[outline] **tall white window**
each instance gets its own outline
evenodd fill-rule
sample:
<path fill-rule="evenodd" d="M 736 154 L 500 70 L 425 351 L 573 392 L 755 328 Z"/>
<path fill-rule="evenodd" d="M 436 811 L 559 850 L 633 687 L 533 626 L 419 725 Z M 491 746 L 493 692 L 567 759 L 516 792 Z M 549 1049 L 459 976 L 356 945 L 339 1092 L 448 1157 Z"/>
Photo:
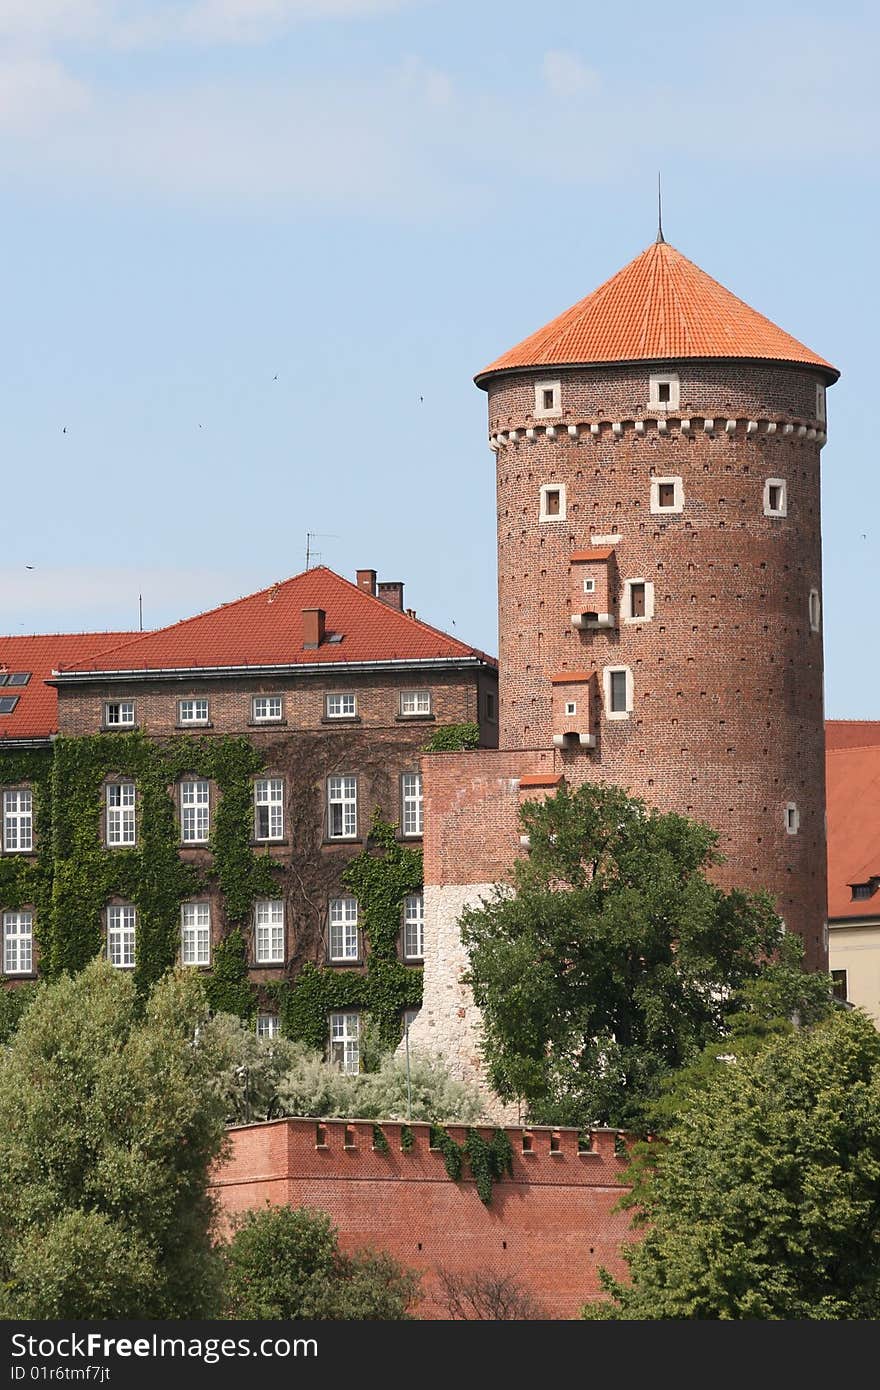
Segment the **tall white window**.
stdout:
<path fill-rule="evenodd" d="M 357 833 L 357 781 L 355 776 L 331 776 L 328 780 L 328 837 L 334 839 L 356 838 Z"/>
<path fill-rule="evenodd" d="M 284 826 L 283 805 L 283 780 L 279 778 L 259 779 L 255 783 L 255 838 L 261 841 L 282 839 Z"/>
<path fill-rule="evenodd" d="M 104 710 L 104 726 L 110 728 L 117 727 L 132 727 L 135 722 L 135 707 L 133 701 L 116 701 L 105 703 Z"/>
<path fill-rule="evenodd" d="M 331 718 L 352 718 L 356 716 L 357 708 L 355 694 L 338 693 L 336 694 L 328 694 L 326 698 L 326 717 Z"/>
<path fill-rule="evenodd" d="M 257 696 L 252 699 L 252 714 L 253 722 L 277 722 L 281 720 L 283 711 L 282 697 L 278 695 L 270 696 Z"/>
<path fill-rule="evenodd" d="M 357 1074 L 360 1068 L 359 1047 L 359 1016 L 357 1012 L 335 1012 L 330 1014 L 330 1062 L 340 1070 L 349 1074 Z"/>
<path fill-rule="evenodd" d="M 178 721 L 181 725 L 186 724 L 207 724 L 209 716 L 209 704 L 207 698 L 194 698 L 179 701 L 178 708 Z"/>
<path fill-rule="evenodd" d="M 209 781 L 202 779 L 181 781 L 180 788 L 181 840 L 185 843 L 203 843 L 208 840 L 210 825 L 210 794 Z"/>
<path fill-rule="evenodd" d="M 260 900 L 255 903 L 254 912 L 254 956 L 257 964 L 283 964 L 285 957 L 284 905 L 283 900 Z"/>
<path fill-rule="evenodd" d="M 402 822 L 402 828 L 404 836 L 421 836 L 423 832 L 423 809 L 422 778 L 420 773 L 404 773 L 401 778 Z"/>
<path fill-rule="evenodd" d="M 277 1036 L 279 1032 L 279 1019 L 277 1014 L 267 1013 L 261 1013 L 257 1014 L 256 1025 L 256 1032 L 258 1037 L 263 1038 L 271 1038 Z"/>
<path fill-rule="evenodd" d="M 627 718 L 633 707 L 633 677 L 630 669 L 608 667 L 603 670 L 603 685 L 606 717 L 610 720 Z"/>
<path fill-rule="evenodd" d="M 349 960 L 357 960 L 359 956 L 358 907 L 357 900 L 352 897 L 330 899 L 329 910 L 329 956 L 332 961 Z"/>
<path fill-rule="evenodd" d="M 429 715 L 431 711 L 431 696 L 429 690 L 402 691 L 400 698 L 400 714 L 404 716 L 411 715 Z"/>
<path fill-rule="evenodd" d="M 112 965 L 119 968 L 134 968 L 135 961 L 137 913 L 132 905 L 112 906 L 107 908 L 107 958 Z"/>
<path fill-rule="evenodd" d="M 3 912 L 2 920 L 3 934 L 3 970 L 6 975 L 29 974 L 33 973 L 33 913 L 29 910 Z"/>
<path fill-rule="evenodd" d="M 206 966 L 210 964 L 210 904 L 206 902 L 184 903 L 181 910 L 181 960 L 183 965 Z"/>
<path fill-rule="evenodd" d="M 33 847 L 33 820 L 32 793 L 30 789 L 6 790 L 3 795 L 3 847 L 6 852 L 30 852 Z"/>
<path fill-rule="evenodd" d="M 135 785 L 132 781 L 106 785 L 106 839 L 108 845 L 134 845 L 136 841 L 135 802 Z"/>
<path fill-rule="evenodd" d="M 404 958 L 409 959 L 422 959 L 424 955 L 424 905 L 423 894 L 419 892 L 407 896 L 404 901 Z"/>

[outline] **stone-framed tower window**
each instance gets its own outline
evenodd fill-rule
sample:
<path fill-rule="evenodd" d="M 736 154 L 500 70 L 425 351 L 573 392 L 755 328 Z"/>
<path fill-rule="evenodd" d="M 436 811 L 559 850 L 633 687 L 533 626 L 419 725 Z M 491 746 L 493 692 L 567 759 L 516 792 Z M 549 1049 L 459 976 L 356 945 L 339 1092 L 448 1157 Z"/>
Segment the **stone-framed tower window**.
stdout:
<path fill-rule="evenodd" d="M 561 413 L 561 384 L 560 380 L 538 382 L 535 386 L 534 419 L 544 419 L 558 417 Z"/>
<path fill-rule="evenodd" d="M 566 492 L 565 485 L 552 483 L 542 485 L 540 489 L 540 500 L 539 521 L 562 521 L 566 519 Z"/>
<path fill-rule="evenodd" d="M 811 588 L 809 592 L 808 605 L 810 628 L 812 632 L 819 632 L 821 628 L 821 601 L 819 591 L 815 588 Z"/>
<path fill-rule="evenodd" d="M 763 507 L 764 515 L 772 517 L 785 517 L 787 513 L 787 487 L 786 480 L 781 478 L 769 478 L 765 481 L 763 496 Z"/>
<path fill-rule="evenodd" d="M 673 373 L 650 374 L 649 381 L 649 408 L 662 411 L 678 410 L 680 402 L 680 386 L 678 374 Z"/>
<path fill-rule="evenodd" d="M 673 514 L 682 513 L 684 506 L 683 478 L 676 476 L 654 478 L 651 482 L 650 509 L 652 514 Z"/>
<path fill-rule="evenodd" d="M 605 667 L 603 671 L 603 689 L 606 719 L 611 720 L 619 720 L 628 719 L 633 709 L 633 678 L 631 669 L 627 667 Z"/>

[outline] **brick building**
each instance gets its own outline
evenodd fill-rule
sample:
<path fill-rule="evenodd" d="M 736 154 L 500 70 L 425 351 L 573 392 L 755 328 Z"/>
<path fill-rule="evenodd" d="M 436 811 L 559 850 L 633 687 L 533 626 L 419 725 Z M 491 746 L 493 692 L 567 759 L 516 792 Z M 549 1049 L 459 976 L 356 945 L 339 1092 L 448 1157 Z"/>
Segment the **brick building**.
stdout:
<path fill-rule="evenodd" d="M 0 639 L 0 791 L 3 801 L 0 895 L 6 976 L 19 982 L 47 969 L 77 968 L 102 948 L 113 963 L 152 978 L 175 959 L 212 972 L 236 928 L 246 954 L 241 972 L 264 1033 L 278 1025 L 279 987 L 294 984 L 306 963 L 337 979 L 327 996 L 345 1001 L 328 1022 L 343 1066 L 357 1067 L 361 984 L 370 972 L 370 950 L 356 900 L 341 882 L 344 869 L 363 849 L 377 808 L 407 846 L 421 847 L 424 816 L 419 756 L 431 731 L 442 724 L 477 724 L 483 745 L 497 742 L 497 672 L 493 659 L 426 624 L 403 606 L 403 584 L 378 584 L 374 570 L 358 571 L 356 585 L 320 566 L 258 593 L 153 633 Z M 396 964 L 419 978 L 424 954 L 420 883 L 402 902 Z M 417 1003 L 419 989 L 398 970 L 402 998 Z"/>
<path fill-rule="evenodd" d="M 880 721 L 848 720 L 826 723 L 829 964 L 838 997 L 866 1010 L 880 1027 Z"/>
<path fill-rule="evenodd" d="M 709 822 L 717 829 L 725 862 L 714 875 L 724 887 L 768 888 L 789 930 L 800 933 L 811 968 L 827 965 L 819 461 L 826 434 L 825 388 L 838 378 L 836 369 L 735 297 L 660 238 L 612 279 L 478 374 L 488 398 L 489 442 L 497 461 L 500 750 L 426 758 L 426 997 L 412 1040 L 447 1055 L 462 1072 L 479 1071 L 478 1020 L 461 975 L 458 915 L 507 873 L 520 848 L 517 812 L 521 799 L 598 779 L 619 784 L 653 804 Z"/>

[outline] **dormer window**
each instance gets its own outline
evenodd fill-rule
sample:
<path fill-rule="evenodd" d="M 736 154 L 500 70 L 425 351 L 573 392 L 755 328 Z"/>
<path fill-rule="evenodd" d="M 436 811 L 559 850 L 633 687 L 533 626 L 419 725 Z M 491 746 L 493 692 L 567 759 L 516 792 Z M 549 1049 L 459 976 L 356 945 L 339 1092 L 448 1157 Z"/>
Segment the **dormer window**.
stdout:
<path fill-rule="evenodd" d="M 535 389 L 534 414 L 536 419 L 548 418 L 558 416 L 561 412 L 561 383 L 557 381 L 545 381 L 536 384 Z"/>
<path fill-rule="evenodd" d="M 853 901 L 861 901 L 870 899 L 876 892 L 880 878 L 872 876 L 868 881 L 860 883 L 851 884 L 851 893 Z"/>

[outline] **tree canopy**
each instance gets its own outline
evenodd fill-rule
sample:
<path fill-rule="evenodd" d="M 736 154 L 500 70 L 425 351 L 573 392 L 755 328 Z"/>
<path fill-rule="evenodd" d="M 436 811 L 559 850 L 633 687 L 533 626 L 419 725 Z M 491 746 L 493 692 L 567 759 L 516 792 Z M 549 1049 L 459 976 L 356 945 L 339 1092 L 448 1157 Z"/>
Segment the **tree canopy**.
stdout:
<path fill-rule="evenodd" d="M 724 891 L 707 878 L 707 870 L 719 860 L 714 830 L 677 814 L 654 811 L 614 786 L 589 784 L 522 807 L 521 823 L 530 840 L 529 854 L 515 864 L 513 888 L 499 887 L 487 902 L 462 914 L 462 935 L 470 960 L 469 979 L 483 1016 L 484 1046 L 491 1082 L 503 1098 L 525 1097 L 535 1122 L 587 1125 L 603 1123 L 645 1133 L 663 1121 L 657 1106 L 665 1077 L 694 1062 L 704 1048 L 724 1037 L 731 1017 L 750 1011 L 754 1019 L 781 1005 L 810 1018 L 820 1015 L 829 1002 L 828 977 L 809 977 L 799 967 L 801 943 L 787 934 L 767 894 Z"/>
<path fill-rule="evenodd" d="M 663 1141 L 642 1145 L 627 1176 L 635 1183 L 629 1200 L 649 1227 L 643 1243 L 629 1247 L 630 1287 L 602 1276 L 614 1302 L 585 1309 L 585 1316 L 636 1319 L 875 1319 L 880 1317 L 880 1033 L 860 1012 L 837 1010 L 821 1024 L 770 1040 L 754 1052 L 718 1064 L 691 1093 Z"/>
<path fill-rule="evenodd" d="M 202 986 L 192 972 L 167 975 L 144 1004 L 130 975 L 97 960 L 78 975 L 40 986 L 0 1062 L 0 1318 L 165 1318 L 209 1316 L 217 1307 L 219 1262 L 211 1244 L 212 1205 L 207 1186 L 210 1166 L 223 1149 L 223 1106 L 210 1086 L 215 1061 L 203 1038 L 208 1016 Z"/>
<path fill-rule="evenodd" d="M 403 1270 L 388 1254 L 368 1250 L 350 1254 L 340 1251 L 337 1232 L 327 1214 L 316 1210 L 267 1205 L 263 1210 L 249 1210 L 236 1218 L 232 1238 L 224 1251 L 227 1316 L 238 1319 L 351 1320 L 403 1320 L 418 1288 L 418 1276 Z"/>

